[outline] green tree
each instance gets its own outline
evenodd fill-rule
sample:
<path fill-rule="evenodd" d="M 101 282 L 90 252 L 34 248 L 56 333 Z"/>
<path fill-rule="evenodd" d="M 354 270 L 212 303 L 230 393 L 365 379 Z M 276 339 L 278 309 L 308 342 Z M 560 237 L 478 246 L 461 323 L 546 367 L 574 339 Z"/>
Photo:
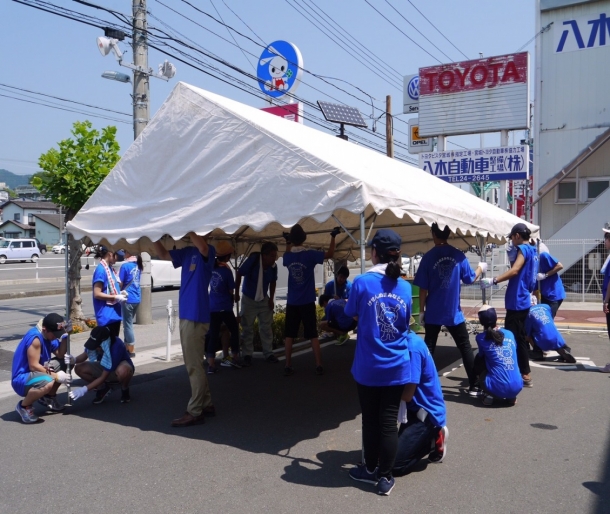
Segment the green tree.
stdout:
<path fill-rule="evenodd" d="M 40 156 L 39 165 L 43 172 L 35 174 L 31 180 L 31 184 L 43 193 L 45 197 L 62 207 L 65 213 L 64 224 L 73 219 L 76 214 L 119 160 L 119 145 L 116 140 L 116 127 L 108 126 L 99 131 L 92 128 L 91 121 L 74 122 L 71 132 L 73 137 L 60 141 L 57 148 L 53 148 Z M 83 321 L 80 293 L 80 260 L 82 253 L 82 241 L 75 241 L 72 235 L 68 233 L 68 251 L 70 267 L 68 271 L 70 310 L 70 317 L 75 323 Z"/>

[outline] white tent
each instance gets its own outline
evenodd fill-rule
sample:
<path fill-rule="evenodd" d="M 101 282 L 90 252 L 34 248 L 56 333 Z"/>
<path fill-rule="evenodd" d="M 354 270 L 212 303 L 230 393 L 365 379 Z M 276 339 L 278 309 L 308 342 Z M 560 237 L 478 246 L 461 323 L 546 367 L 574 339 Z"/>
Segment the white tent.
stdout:
<path fill-rule="evenodd" d="M 357 258 L 362 249 L 359 242 L 369 236 L 371 228 L 391 227 L 402 235 L 404 253 L 411 255 L 432 247 L 429 226 L 434 222 L 451 228 L 454 245 L 464 248 L 475 243 L 477 235 L 487 237 L 489 242 L 500 243 L 520 219 L 414 167 L 371 150 L 184 83 L 179 83 L 146 128 L 67 227 L 77 239 L 87 236 L 94 242 L 105 242 L 114 247 L 131 247 L 140 250 L 152 250 L 151 243 L 167 235 L 166 244 L 183 246 L 188 232 L 232 239 L 240 251 L 245 251 L 249 244 L 263 240 L 275 240 L 281 248 L 282 232 L 299 221 L 309 234 L 306 245 L 320 248 L 328 245 L 330 230 L 341 223 L 354 238 L 342 233 L 337 239 L 337 257 Z"/>

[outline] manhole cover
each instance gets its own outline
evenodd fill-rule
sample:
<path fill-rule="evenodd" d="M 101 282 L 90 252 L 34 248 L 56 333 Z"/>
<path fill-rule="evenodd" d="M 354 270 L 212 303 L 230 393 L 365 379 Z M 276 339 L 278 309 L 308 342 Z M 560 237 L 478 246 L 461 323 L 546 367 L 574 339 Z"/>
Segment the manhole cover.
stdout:
<path fill-rule="evenodd" d="M 559 428 L 557 426 L 541 423 L 535 423 L 530 425 L 531 426 L 535 428 L 546 430 L 555 430 Z"/>

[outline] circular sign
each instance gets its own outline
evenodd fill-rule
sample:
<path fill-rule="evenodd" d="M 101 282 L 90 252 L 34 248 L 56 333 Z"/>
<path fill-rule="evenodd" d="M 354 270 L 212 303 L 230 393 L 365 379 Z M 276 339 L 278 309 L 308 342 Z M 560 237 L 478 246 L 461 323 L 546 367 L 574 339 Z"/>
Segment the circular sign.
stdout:
<path fill-rule="evenodd" d="M 301 54 L 298 48 L 291 43 L 284 41 L 275 41 L 266 47 L 263 51 L 259 59 L 257 70 L 257 76 L 260 88 L 266 94 L 274 98 L 278 98 L 283 96 L 289 92 L 293 93 L 297 88 L 301 79 L 303 67 L 303 62 Z"/>
<path fill-rule="evenodd" d="M 419 98 L 419 76 L 414 76 L 409 82 L 408 84 L 407 91 L 409 97 L 413 100 L 418 100 Z"/>

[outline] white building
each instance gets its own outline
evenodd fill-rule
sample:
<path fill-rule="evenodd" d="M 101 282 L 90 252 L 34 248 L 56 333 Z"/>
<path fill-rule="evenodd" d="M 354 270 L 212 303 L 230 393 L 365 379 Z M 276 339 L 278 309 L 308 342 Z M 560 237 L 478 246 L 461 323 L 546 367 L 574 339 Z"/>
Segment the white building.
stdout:
<path fill-rule="evenodd" d="M 541 225 L 542 238 L 553 240 L 576 239 L 601 239 L 601 226 L 610 219 L 610 71 L 610 0 L 537 0 L 537 28 L 546 30 L 537 38 L 536 49 L 534 135 L 534 182 L 535 222 Z M 568 268 L 582 256 L 582 252 L 573 254 L 557 245 L 556 257 Z M 594 242 L 585 251 L 596 247 Z"/>

